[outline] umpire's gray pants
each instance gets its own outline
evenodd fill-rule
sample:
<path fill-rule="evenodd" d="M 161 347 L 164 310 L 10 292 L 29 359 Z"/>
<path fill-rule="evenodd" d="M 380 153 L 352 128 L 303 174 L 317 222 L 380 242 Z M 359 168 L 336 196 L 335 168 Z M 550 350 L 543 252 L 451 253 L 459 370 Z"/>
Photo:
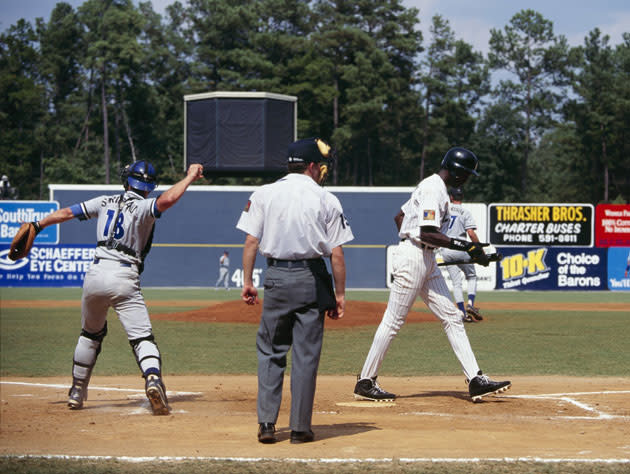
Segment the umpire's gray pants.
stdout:
<path fill-rule="evenodd" d="M 312 412 L 316 385 L 316 379 L 323 339 L 324 313 L 320 313 L 317 306 L 315 280 L 309 268 L 282 268 L 271 266 L 266 271 L 264 283 L 263 311 L 257 337 L 258 373 L 258 387 L 257 410 L 259 423 L 276 423 L 281 403 L 284 374 L 288 350 L 292 347 L 290 429 L 296 431 L 308 431 L 311 427 Z"/>

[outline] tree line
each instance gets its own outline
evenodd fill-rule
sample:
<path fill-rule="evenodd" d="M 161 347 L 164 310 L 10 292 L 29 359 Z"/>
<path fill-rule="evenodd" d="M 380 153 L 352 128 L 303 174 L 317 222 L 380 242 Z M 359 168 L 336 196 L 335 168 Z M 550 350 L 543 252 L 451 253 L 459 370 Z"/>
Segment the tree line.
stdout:
<path fill-rule="evenodd" d="M 578 47 L 569 46 L 565 37 L 554 32 L 553 23 L 532 9 L 518 11 L 503 28 L 491 30 L 487 56 L 458 36 L 445 17 L 422 18 L 419 9 L 403 7 L 401 0 L 191 0 L 185 6 L 176 1 L 160 16 L 148 1 L 136 5 L 130 0 L 87 0 L 76 9 L 64 2 L 57 3 L 47 20 L 40 17 L 32 24 L 22 19 L 0 34 L 0 151 L 2 170 L 20 190 L 21 199 L 46 198 L 49 183 L 117 183 L 120 167 L 141 158 L 155 163 L 161 184 L 175 182 L 183 173 L 183 95 L 217 91 L 263 91 L 298 96 L 298 136 L 319 136 L 333 143 L 340 159 L 328 184 L 374 186 L 411 186 L 435 171 L 448 147 L 459 145 L 473 150 L 481 160 L 481 176 L 467 184 L 466 200 L 493 202 L 629 202 L 630 189 L 630 33 L 624 33 L 622 43 L 615 45 L 595 27 Z M 259 184 L 263 178 L 207 177 L 206 184 Z M 424 38 L 418 24 L 430 20 L 430 34 Z"/>

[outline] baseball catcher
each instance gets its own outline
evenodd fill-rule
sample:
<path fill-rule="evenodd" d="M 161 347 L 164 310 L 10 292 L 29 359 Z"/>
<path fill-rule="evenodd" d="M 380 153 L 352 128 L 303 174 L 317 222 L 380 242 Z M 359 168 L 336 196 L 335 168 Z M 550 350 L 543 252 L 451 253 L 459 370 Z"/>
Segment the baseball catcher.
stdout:
<path fill-rule="evenodd" d="M 199 164 L 191 164 L 185 177 L 156 198 L 148 197 L 157 185 L 155 168 L 148 161 L 138 161 L 123 169 L 121 176 L 124 191 L 117 195 L 101 195 L 56 211 L 43 218 L 39 223 L 27 224 L 35 229 L 24 231 L 23 244 L 17 239 L 15 256 L 25 255 L 28 250 L 37 231 L 51 225 L 61 224 L 74 218 L 84 221 L 92 218 L 96 220 L 97 240 L 94 260 L 84 279 L 81 310 L 82 314 L 82 327 L 74 352 L 72 368 L 72 384 L 68 396 L 68 407 L 73 410 L 81 409 L 87 399 L 89 382 L 103 343 L 108 331 L 107 316 L 109 308 L 113 308 L 125 331 L 132 351 L 145 382 L 145 392 L 154 415 L 168 415 L 170 410 L 161 370 L 162 359 L 152 329 L 150 318 L 140 286 L 140 275 L 152 241 L 155 221 L 180 199 L 190 184 L 202 177 L 203 167 Z"/>

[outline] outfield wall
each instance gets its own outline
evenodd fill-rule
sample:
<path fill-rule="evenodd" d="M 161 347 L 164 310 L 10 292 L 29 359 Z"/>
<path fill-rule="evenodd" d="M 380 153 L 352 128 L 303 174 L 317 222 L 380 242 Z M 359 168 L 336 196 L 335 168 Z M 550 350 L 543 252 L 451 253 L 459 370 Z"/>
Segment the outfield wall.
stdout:
<path fill-rule="evenodd" d="M 254 187 L 208 186 L 192 186 L 175 206 L 164 213 L 157 223 L 153 246 L 141 278 L 143 286 L 160 287 L 199 287 L 214 286 L 219 273 L 218 259 L 226 249 L 230 254 L 230 286 L 241 286 L 242 247 L 245 235 L 234 227 Z M 630 252 L 630 248 L 611 249 L 614 258 L 608 258 L 609 249 L 594 249 L 592 243 L 593 222 L 589 221 L 581 227 L 576 239 L 590 238 L 591 245 L 568 248 L 561 252 L 548 246 L 514 247 L 496 246 L 507 258 L 486 268 L 478 266 L 478 290 L 505 289 L 600 289 L 630 290 L 630 278 L 624 277 L 625 258 Z M 116 194 L 122 191 L 120 185 L 50 185 L 50 201 L 34 202 L 22 201 L 29 212 L 13 213 L 3 212 L 1 225 L 5 239 L 0 241 L 0 286 L 80 286 L 85 272 L 91 262 L 96 235 L 95 222 L 72 220 L 51 231 L 49 240 L 41 241 L 39 235 L 31 255 L 17 262 L 11 262 L 6 256 L 12 235 L 19 223 L 7 223 L 13 217 L 34 214 L 30 209 L 50 206 L 62 208 L 102 194 Z M 397 244 L 398 239 L 393 217 L 408 198 L 414 187 L 382 187 L 376 188 L 328 187 L 340 200 L 356 239 L 344 246 L 347 265 L 347 288 L 387 288 L 391 248 Z M 495 217 L 497 204 L 464 203 L 476 219 L 480 240 L 487 241 L 496 237 Z M 266 265 L 263 257 L 257 256 L 254 276 L 259 284 Z M 592 205 L 580 205 L 586 215 L 592 216 Z M 581 255 L 585 252 L 596 255 L 597 263 Z M 540 205 L 539 216 L 550 205 Z M 563 228 L 556 226 L 561 235 L 568 235 Z M 168 187 L 158 187 L 157 194 Z M 579 264 L 583 259 L 591 264 Z M 1 207 L 8 201 L 0 201 Z M 561 208 L 571 205 L 556 205 Z"/>

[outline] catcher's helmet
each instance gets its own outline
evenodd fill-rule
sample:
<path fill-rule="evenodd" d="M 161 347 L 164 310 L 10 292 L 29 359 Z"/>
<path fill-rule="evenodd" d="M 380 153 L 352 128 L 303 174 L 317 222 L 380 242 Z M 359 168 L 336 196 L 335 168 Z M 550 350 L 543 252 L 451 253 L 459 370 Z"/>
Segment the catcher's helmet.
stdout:
<path fill-rule="evenodd" d="M 457 201 L 461 201 L 463 198 L 463 191 L 461 188 L 457 187 L 458 188 L 450 188 L 449 193 L 449 194 L 453 199 Z"/>
<path fill-rule="evenodd" d="M 124 168 L 122 174 L 123 180 L 123 184 L 126 184 L 130 187 L 142 191 L 147 191 L 151 192 L 156 186 L 156 171 L 152 164 L 146 161 L 138 161 Z"/>
<path fill-rule="evenodd" d="M 478 176 L 477 168 L 479 161 L 473 152 L 461 147 L 454 147 L 447 151 L 441 163 L 441 168 L 447 169 L 453 176 L 458 177 L 464 172 Z"/>

